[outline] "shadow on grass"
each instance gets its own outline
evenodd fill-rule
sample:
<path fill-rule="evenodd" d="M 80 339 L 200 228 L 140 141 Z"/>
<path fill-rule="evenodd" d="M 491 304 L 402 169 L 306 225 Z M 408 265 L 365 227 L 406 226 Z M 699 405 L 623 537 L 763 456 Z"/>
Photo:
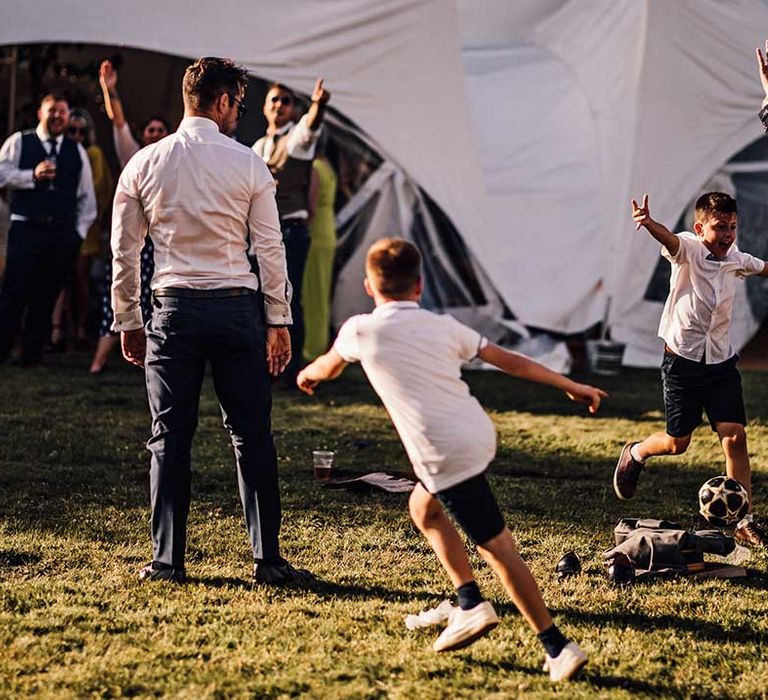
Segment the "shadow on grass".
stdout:
<path fill-rule="evenodd" d="M 42 559 L 41 555 L 37 553 L 28 552 L 16 550 L 0 550 L 0 568 L 6 567 L 10 568 L 26 566 L 39 563 Z"/>
<path fill-rule="evenodd" d="M 588 670 L 583 670 L 576 682 L 588 684 L 593 687 L 604 690 L 619 689 L 626 691 L 632 694 L 644 694 L 656 697 L 675 698 L 687 697 L 683 693 L 671 686 L 658 683 L 651 683 L 645 680 L 620 676 L 604 676 Z"/>
<path fill-rule="evenodd" d="M 533 520 L 539 521 L 547 531 L 571 532 L 588 524 L 602 529 L 607 542 L 612 539 L 612 525 L 622 517 L 651 517 L 672 519 L 685 527 L 701 527 L 696 515 L 696 495 L 701 484 L 716 473 L 710 465 L 701 464 L 680 466 L 672 459 L 645 473 L 637 496 L 631 504 L 615 500 L 611 485 L 613 461 L 591 464 L 575 451 L 559 451 L 551 456 L 530 455 L 520 450 L 506 450 L 503 457 L 491 466 L 490 473 L 493 489 L 511 527 Z M 82 466 L 53 462 L 30 469 L 24 465 L 7 464 L 0 479 L 0 513 L 14 530 L 28 531 L 55 530 L 100 539 L 107 530 L 99 526 L 104 508 L 110 508 L 142 517 L 149 507 L 146 490 L 148 476 L 145 470 L 104 464 Z M 283 506 L 322 518 L 334 517 L 340 508 L 349 507 L 396 515 L 406 512 L 405 498 L 377 492 L 359 493 L 330 490 L 317 491 L 315 482 L 293 468 L 281 476 Z M 223 516 L 241 518 L 232 475 L 233 466 L 227 465 L 196 469 L 193 479 L 193 502 L 198 513 L 219 511 Z M 753 487 L 759 495 L 768 481 L 768 475 L 758 472 L 753 475 Z M 361 474 L 371 470 L 363 465 L 359 470 Z"/>
<path fill-rule="evenodd" d="M 757 647 L 768 643 L 768 635 L 756 632 L 752 626 L 740 625 L 736 627 L 728 627 L 698 618 L 688 618 L 675 615 L 648 615 L 638 612 L 623 612 L 615 614 L 587 612 L 572 608 L 560 608 L 553 611 L 557 615 L 561 615 L 566 619 L 601 629 L 614 627 L 620 629 L 631 627 L 639 631 L 667 630 L 675 634 L 682 632 L 690 633 L 697 638 L 717 643 L 733 642 Z"/>
<path fill-rule="evenodd" d="M 244 590 L 264 590 L 275 596 L 291 597 L 298 594 L 313 593 L 323 600 L 342 598 L 348 600 L 380 600 L 390 602 L 406 602 L 416 600 L 420 601 L 435 602 L 435 592 L 412 590 L 405 590 L 377 585 L 371 585 L 340 583 L 319 578 L 312 582 L 304 584 L 297 583 L 269 585 L 257 584 L 249 579 L 229 577 L 200 577 L 190 576 L 187 580 L 189 584 L 206 586 L 212 588 L 232 588 Z"/>
<path fill-rule="evenodd" d="M 679 691 L 668 685 L 620 676 L 602 676 L 587 666 L 571 683 L 574 690 L 586 685 L 601 689 L 620 689 L 633 693 L 641 693 L 658 697 L 682 697 Z M 483 668 L 490 672 L 503 671 L 509 673 L 521 673 L 533 677 L 540 677 L 543 672 L 541 666 L 531 667 L 522 666 L 506 660 L 494 662 L 481 659 L 472 659 L 472 665 Z"/>
<path fill-rule="evenodd" d="M 475 666 L 491 672 L 498 671 L 503 671 L 509 673 L 520 673 L 534 677 L 539 677 L 543 675 L 542 666 L 530 667 L 520 665 L 508 660 L 490 661 L 483 659 L 473 657 L 471 662 L 473 667 Z"/>

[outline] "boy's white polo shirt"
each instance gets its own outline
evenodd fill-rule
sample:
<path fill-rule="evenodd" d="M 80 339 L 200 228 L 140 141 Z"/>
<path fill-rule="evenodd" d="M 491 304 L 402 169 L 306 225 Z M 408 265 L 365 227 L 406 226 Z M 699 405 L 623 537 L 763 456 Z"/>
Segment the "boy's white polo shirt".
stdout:
<path fill-rule="evenodd" d="M 370 382 L 384 404 L 401 439 L 418 478 L 429 492 L 436 493 L 482 473 L 494 456 L 496 447 L 495 427 L 461 376 L 461 364 L 475 357 L 488 340 L 448 315 L 439 315 L 420 308 L 416 302 L 395 301 L 379 306 L 371 313 L 352 317 L 344 323 L 334 344 L 335 351 L 347 362 L 360 362 Z"/>
<path fill-rule="evenodd" d="M 759 274 L 763 269 L 765 262 L 749 254 L 740 252 L 734 243 L 724 260 L 716 260 L 695 233 L 686 231 L 678 234 L 679 246 L 677 254 L 672 256 L 663 245 L 660 253 L 672 263 L 669 295 L 664 306 L 658 333 L 672 351 L 687 359 L 699 362 L 704 355 L 707 365 L 726 361 L 734 354 L 730 341 L 730 328 L 735 289 L 736 279 Z"/>

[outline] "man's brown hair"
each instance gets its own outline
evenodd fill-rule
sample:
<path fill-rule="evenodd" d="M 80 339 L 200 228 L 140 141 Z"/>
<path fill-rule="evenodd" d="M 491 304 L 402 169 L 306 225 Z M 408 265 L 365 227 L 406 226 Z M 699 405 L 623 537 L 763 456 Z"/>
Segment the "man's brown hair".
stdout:
<path fill-rule="evenodd" d="M 229 59 L 214 57 L 203 57 L 198 59 L 186 69 L 182 84 L 185 103 L 197 111 L 205 111 L 211 108 L 221 94 L 228 94 L 231 100 L 238 98 L 240 94 L 244 92 L 247 86 L 247 71 Z"/>
<path fill-rule="evenodd" d="M 415 245 L 403 239 L 397 238 L 383 238 L 372 245 L 367 253 L 366 264 L 366 272 L 378 292 L 384 296 L 395 299 L 408 296 L 412 293 L 421 276 L 421 255 Z"/>
<path fill-rule="evenodd" d="M 267 89 L 266 94 L 273 90 L 277 90 L 280 92 L 287 93 L 296 103 L 296 96 L 293 90 L 289 87 L 283 83 L 278 82 L 274 82 L 269 85 Z"/>
<path fill-rule="evenodd" d="M 703 194 L 697 199 L 695 206 L 695 222 L 704 222 L 712 216 L 716 214 L 737 214 L 737 204 L 735 199 L 728 194 L 716 191 Z"/>
<path fill-rule="evenodd" d="M 71 107 L 69 97 L 65 94 L 61 92 L 52 92 L 46 94 L 40 99 L 39 106 L 40 107 L 47 102 L 65 102 L 69 108 Z"/>

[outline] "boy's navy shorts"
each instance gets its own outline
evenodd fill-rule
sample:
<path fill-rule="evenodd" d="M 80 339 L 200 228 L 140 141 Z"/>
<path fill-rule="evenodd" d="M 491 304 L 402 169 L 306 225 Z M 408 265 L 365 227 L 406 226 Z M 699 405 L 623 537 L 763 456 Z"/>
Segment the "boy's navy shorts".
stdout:
<path fill-rule="evenodd" d="M 666 420 L 666 433 L 674 437 L 687 437 L 702 422 L 702 411 L 706 412 L 712 430 L 716 432 L 716 423 L 725 422 L 746 425 L 746 416 L 743 399 L 740 373 L 736 367 L 737 354 L 722 363 L 708 364 L 692 361 L 667 351 L 664 355 L 661 369 Z"/>
<path fill-rule="evenodd" d="M 481 545 L 499 534 L 505 528 L 505 522 L 484 473 L 483 473 L 447 489 L 434 494 L 447 511 L 475 545 Z"/>

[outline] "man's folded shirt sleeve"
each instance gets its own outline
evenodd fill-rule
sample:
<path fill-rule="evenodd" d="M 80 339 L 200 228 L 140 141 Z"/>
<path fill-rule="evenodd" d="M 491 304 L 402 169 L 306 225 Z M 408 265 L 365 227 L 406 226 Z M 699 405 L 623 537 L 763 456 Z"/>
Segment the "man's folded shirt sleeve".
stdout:
<path fill-rule="evenodd" d="M 35 186 L 33 169 L 20 169 L 19 167 L 21 152 L 21 132 L 16 132 L 5 141 L 0 149 L 0 188 L 5 187 L 12 189 L 31 189 Z"/>
<path fill-rule="evenodd" d="M 113 209 L 111 245 L 113 258 L 112 306 L 114 314 L 114 321 L 111 329 L 117 332 L 135 330 L 143 326 L 140 302 L 141 287 L 140 268 L 140 252 L 147 234 L 148 224 L 144 210 L 138 198 L 134 193 L 133 168 L 127 167 L 122 173 L 114 200 Z"/>
<path fill-rule="evenodd" d="M 248 214 L 248 223 L 251 239 L 251 251 L 257 259 L 261 289 L 264 297 L 266 322 L 271 325 L 290 325 L 292 321 L 290 306 L 292 295 L 292 289 L 287 273 L 286 256 L 275 198 L 275 184 L 264 163 L 254 155 L 254 189 Z"/>

